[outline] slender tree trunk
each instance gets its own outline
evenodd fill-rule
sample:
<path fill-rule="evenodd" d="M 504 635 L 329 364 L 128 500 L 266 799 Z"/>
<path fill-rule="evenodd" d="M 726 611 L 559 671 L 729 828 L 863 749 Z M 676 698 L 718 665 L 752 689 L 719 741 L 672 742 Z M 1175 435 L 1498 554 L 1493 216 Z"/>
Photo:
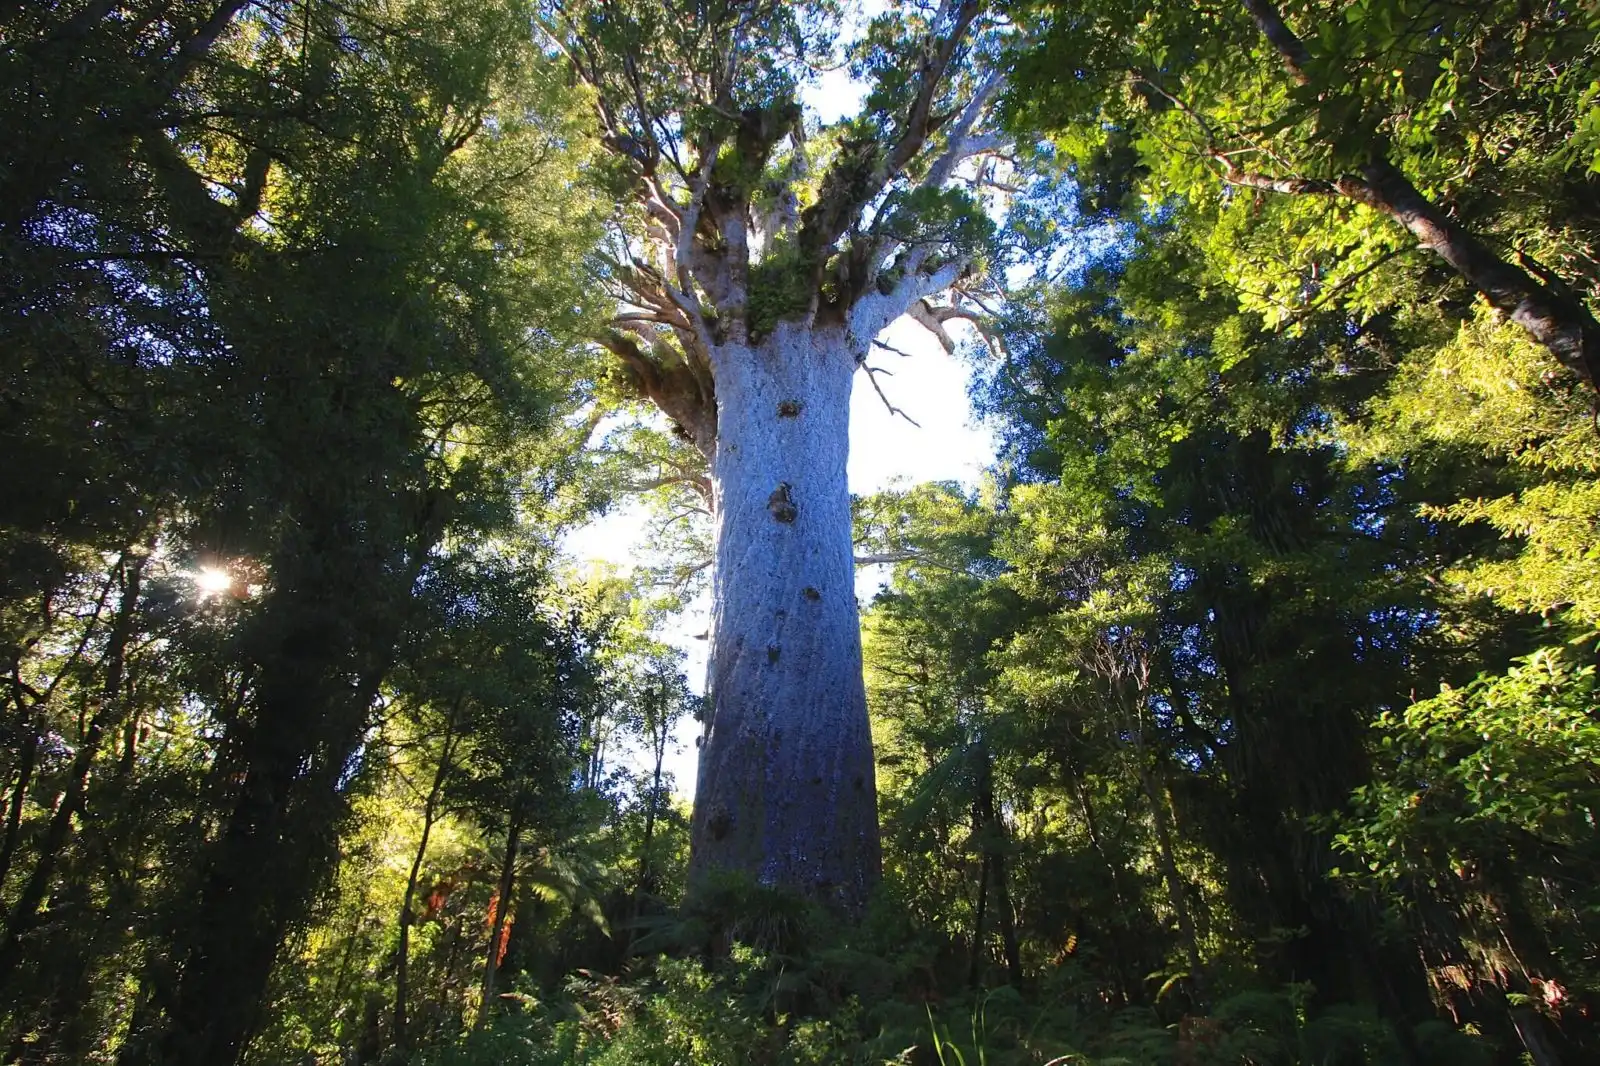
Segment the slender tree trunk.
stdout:
<path fill-rule="evenodd" d="M 136 767 L 141 727 L 141 716 L 135 711 L 123 724 L 122 750 L 117 769 L 117 775 L 119 779 L 125 780 L 131 777 Z"/>
<path fill-rule="evenodd" d="M 1121 873 L 1117 864 L 1113 862 L 1098 830 L 1098 820 L 1082 778 L 1072 767 L 1064 763 L 1064 769 L 1072 779 L 1073 787 L 1091 844 L 1106 867 L 1111 883 L 1113 898 L 1119 910 L 1126 908 L 1129 895 L 1124 889 Z M 1131 984 L 1124 960 L 1120 938 L 1109 934 L 1107 938 L 1111 964 L 1117 976 L 1119 993 L 1126 999 Z"/>
<path fill-rule="evenodd" d="M 645 820 L 642 836 L 639 869 L 637 885 L 639 894 L 654 892 L 654 875 L 651 852 L 659 802 L 664 759 L 664 749 L 657 747 L 650 800 L 647 805 Z"/>
<path fill-rule="evenodd" d="M 1016 987 L 1022 985 L 1022 954 L 1016 943 L 1016 917 L 1011 909 L 1011 881 L 1005 859 L 1005 828 L 995 807 L 994 789 L 986 784 L 982 798 L 984 816 L 989 824 L 989 876 L 995 879 L 995 909 L 1000 920 L 1000 948 L 1005 954 L 1006 975 Z"/>
<path fill-rule="evenodd" d="M 131 1032 L 118 1057 L 119 1066 L 233 1066 L 254 1031 L 280 945 L 336 866 L 338 832 L 346 810 L 342 788 L 402 631 L 413 585 L 445 522 L 443 497 L 431 493 L 419 500 L 413 542 L 394 548 L 348 541 L 341 500 L 308 500 L 299 516 L 302 526 L 321 533 L 298 545 L 274 567 L 281 583 L 253 634 L 256 660 L 246 665 L 259 677 L 250 721 L 239 723 L 236 753 L 228 762 L 242 777 L 219 835 L 202 847 L 191 895 L 171 918 L 170 951 L 150 976 L 154 1005 L 147 1032 Z"/>
<path fill-rule="evenodd" d="M 513 808 L 507 832 L 507 840 L 490 929 L 479 1010 L 474 1028 L 481 1028 L 487 1019 L 493 999 L 497 974 L 499 968 L 502 933 L 515 883 L 515 865 L 523 827 L 520 808 Z"/>
<path fill-rule="evenodd" d="M 1157 789 L 1151 772 L 1145 764 L 1145 756 L 1141 745 L 1137 755 L 1140 761 L 1139 776 L 1141 787 L 1150 806 L 1156 836 L 1158 865 L 1163 877 L 1178 925 L 1186 960 L 1190 968 L 1190 984 L 1198 991 L 1202 980 L 1202 964 L 1196 931 L 1187 899 L 1187 889 L 1177 865 L 1172 832 L 1164 795 Z"/>
<path fill-rule="evenodd" d="M 370 894 L 370 882 L 362 887 L 357 905 L 353 910 L 331 997 L 333 1003 L 346 1003 L 346 995 L 349 988 L 356 948 L 361 940 L 361 934 Z"/>
<path fill-rule="evenodd" d="M 447 721 L 443 747 L 433 780 L 424 805 L 422 833 L 409 872 L 399 917 L 394 1010 L 394 1045 L 403 1052 L 408 1049 L 408 1013 L 409 934 L 412 923 L 416 888 L 445 783 L 451 771 L 456 739 L 455 727 L 460 708 L 458 704 L 451 712 Z"/>
<path fill-rule="evenodd" d="M 1024 979 L 1018 938 L 1016 934 L 1014 913 L 1009 892 L 1009 874 L 1005 854 L 996 852 L 992 860 L 992 869 L 996 886 L 996 904 L 998 908 L 1003 950 L 1009 979 L 1013 985 L 1020 986 Z"/>
<path fill-rule="evenodd" d="M 443 986 L 440 990 L 440 1012 L 442 1017 L 447 996 L 454 999 L 454 1035 L 459 1034 L 464 1025 L 465 993 L 468 981 L 464 979 L 457 982 L 456 965 L 459 958 L 464 937 L 460 923 L 452 923 L 449 927 L 448 944 L 443 971 Z M 452 985 L 455 995 L 451 997 Z"/>
<path fill-rule="evenodd" d="M 984 952 L 984 924 L 986 916 L 990 860 L 988 851 L 981 852 L 980 871 L 976 904 L 968 981 L 969 987 L 976 989 L 980 986 L 982 974 L 982 963 Z"/>
<path fill-rule="evenodd" d="M 1098 821 L 1086 789 L 1080 777 L 1069 768 L 1067 772 L 1073 777 L 1073 792 L 1079 806 L 1091 844 L 1106 867 L 1111 881 L 1114 898 L 1120 907 L 1125 903 L 1127 896 L 1123 889 L 1119 868 L 1111 860 L 1098 829 Z"/>
<path fill-rule="evenodd" d="M 1190 970 L 1189 981 L 1197 999 L 1202 983 L 1202 964 L 1196 930 L 1188 904 L 1187 889 L 1177 865 L 1175 847 L 1164 789 L 1158 786 L 1144 734 L 1143 709 L 1147 696 L 1147 681 L 1142 679 L 1127 689 L 1120 685 L 1113 685 L 1112 697 L 1122 718 L 1123 727 L 1133 739 L 1133 755 L 1138 783 L 1149 805 L 1157 846 L 1157 866 L 1162 875 L 1177 922 L 1185 958 Z M 1141 667 L 1134 667 L 1134 676 L 1140 676 Z"/>
<path fill-rule="evenodd" d="M 101 702 L 80 739 L 65 788 L 47 825 L 33 872 L 22 889 L 6 921 L 0 949 L 0 988 L 7 983 L 23 957 L 23 939 L 37 921 L 39 907 L 45 900 L 57 862 L 71 835 L 73 819 L 84 810 L 91 770 L 106 732 L 116 729 L 129 708 L 124 689 L 127 647 L 131 638 L 146 557 L 125 554 L 119 565 L 123 575 L 119 607 L 108 638 L 106 670 L 101 692 Z"/>
<path fill-rule="evenodd" d="M 330 871 L 341 807 L 336 784 L 366 720 L 365 693 L 332 692 L 320 669 L 277 676 L 256 709 L 274 727 L 255 731 L 240 761 L 249 767 L 217 840 L 206 848 L 188 911 L 177 916 L 172 950 L 179 963 L 172 974 L 157 974 L 152 984 L 158 1009 L 149 1034 L 131 1034 L 118 1060 L 124 1066 L 230 1066 L 237 1061 L 260 1013 L 261 999 L 284 934 L 303 913 L 308 896 Z"/>
<path fill-rule="evenodd" d="M 0 841 L 0 891 L 4 888 L 20 836 L 21 818 L 36 763 L 38 744 L 38 728 L 30 718 L 23 727 L 26 731 L 16 773 L 16 779 L 8 806 L 3 841 Z"/>
<path fill-rule="evenodd" d="M 30 693 L 21 680 L 17 658 L 13 657 L 10 667 L 14 703 L 18 713 L 19 728 L 25 738 L 18 762 L 16 782 L 9 805 L 3 842 L 0 842 L 0 891 L 4 888 L 20 841 L 21 815 L 37 764 L 40 730 L 44 727 L 42 715 L 57 689 L 78 663 L 95 634 L 111 593 L 118 580 L 118 573 L 114 568 L 102 583 L 91 614 L 83 622 L 81 634 L 72 652 L 58 668 L 43 692 Z M 50 597 L 46 596 L 41 612 L 40 635 L 49 630 L 52 615 Z"/>
<path fill-rule="evenodd" d="M 631 908 L 632 913 L 621 956 L 624 961 L 628 958 L 637 935 L 638 926 L 642 913 L 643 897 L 655 891 L 655 878 L 651 853 L 661 789 L 668 726 L 664 723 L 659 725 L 659 734 L 652 739 L 654 754 L 654 768 L 650 798 L 647 805 L 641 843 L 638 877 Z"/>
<path fill-rule="evenodd" d="M 994 882 L 995 901 L 1009 980 L 1014 985 L 1020 986 L 1023 979 L 1019 948 L 1015 930 L 1015 920 L 1009 893 L 1008 870 L 1005 851 L 1007 833 L 994 800 L 992 764 L 986 751 L 982 755 L 983 761 L 979 801 L 981 817 L 984 824 L 985 848 L 988 858 L 988 868 Z"/>
<path fill-rule="evenodd" d="M 842 327 L 813 329 L 782 322 L 758 348 L 728 344 L 715 350 L 717 433 L 712 469 L 716 513 L 712 633 L 707 710 L 692 830 L 691 881 L 719 869 L 741 871 L 766 884 L 790 887 L 848 914 L 860 913 L 880 873 L 874 768 L 863 681 L 846 472 L 849 402 L 855 365 Z"/>

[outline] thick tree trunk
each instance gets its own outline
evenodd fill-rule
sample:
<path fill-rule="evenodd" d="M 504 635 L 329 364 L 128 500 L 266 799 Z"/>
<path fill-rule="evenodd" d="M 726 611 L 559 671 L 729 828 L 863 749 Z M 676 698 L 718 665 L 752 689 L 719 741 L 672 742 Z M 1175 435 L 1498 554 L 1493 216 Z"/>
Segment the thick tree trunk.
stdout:
<path fill-rule="evenodd" d="M 764 884 L 790 887 L 848 913 L 859 913 L 879 876 L 880 857 L 873 758 L 863 682 L 846 470 L 849 403 L 855 364 L 843 327 L 808 329 L 798 324 L 783 323 L 756 348 L 728 344 L 714 350 L 718 433 L 712 463 L 716 515 L 712 639 L 706 717 L 692 830 L 691 880 L 699 881 L 716 869 L 748 873 Z"/>
<path fill-rule="evenodd" d="M 1544 1020 L 1537 1011 L 1524 1006 L 1510 1008 L 1509 1013 L 1513 1025 L 1535 1066 L 1561 1066 L 1561 1057 L 1549 1038 Z"/>
<path fill-rule="evenodd" d="M 278 951 L 289 931 L 304 919 L 316 892 L 337 869 L 337 837 L 347 809 L 343 786 L 403 631 L 412 588 L 446 521 L 443 498 L 430 493 L 419 500 L 413 542 L 393 548 L 347 540 L 352 523 L 339 504 L 316 498 L 299 510 L 300 525 L 318 532 L 286 552 L 273 568 L 282 585 L 265 607 L 252 640 L 257 685 L 251 722 L 235 726 L 234 749 L 215 770 L 220 781 L 236 775 L 239 782 L 219 832 L 199 849 L 191 891 L 169 919 L 167 940 L 148 974 L 154 1006 L 144 1031 L 133 1030 L 119 1053 L 118 1066 L 233 1066 L 255 1030 Z"/>
<path fill-rule="evenodd" d="M 155 999 L 164 1018 L 153 1018 L 153 1032 L 133 1034 L 119 1055 L 120 1066 L 228 1066 L 238 1061 L 255 1027 L 278 948 L 290 927 L 304 916 L 307 899 L 332 871 L 342 804 L 337 792 L 338 778 L 358 744 L 373 689 L 336 693 L 319 656 L 316 662 L 275 671 L 258 706 L 261 720 L 272 725 L 251 736 L 239 762 L 249 768 L 217 839 L 205 848 L 194 890 L 173 937 L 176 968 L 154 975 Z"/>

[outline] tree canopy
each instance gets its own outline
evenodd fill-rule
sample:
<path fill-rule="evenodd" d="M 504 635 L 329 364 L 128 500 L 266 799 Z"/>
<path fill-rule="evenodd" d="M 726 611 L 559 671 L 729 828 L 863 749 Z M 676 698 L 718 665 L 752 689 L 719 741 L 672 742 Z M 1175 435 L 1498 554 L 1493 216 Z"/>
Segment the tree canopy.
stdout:
<path fill-rule="evenodd" d="M 74 0 L 0 7 L 0 450 L 0 1063 L 182 1066 L 1030 1063 L 1156 1066 L 1575 1066 L 1600 1056 L 1600 547 L 1596 310 L 1600 305 L 1600 17 L 1590 5 L 1383 0 L 1216 4 L 951 0 L 878 9 L 723 0 Z M 848 401 L 887 325 L 906 316 L 928 333 L 928 355 L 960 358 L 997 453 L 982 477 L 847 495 Z M 642 496 L 644 566 L 579 565 L 587 523 Z M 857 112 L 820 120 L 815 86 L 827 75 L 860 90 Z M 709 587 L 709 632 L 683 633 L 683 606 Z"/>

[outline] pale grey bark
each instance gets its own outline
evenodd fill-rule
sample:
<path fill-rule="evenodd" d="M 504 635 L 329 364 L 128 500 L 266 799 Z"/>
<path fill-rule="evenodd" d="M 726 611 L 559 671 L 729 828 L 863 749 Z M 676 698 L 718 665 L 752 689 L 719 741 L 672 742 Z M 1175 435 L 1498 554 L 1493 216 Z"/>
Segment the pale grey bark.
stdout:
<path fill-rule="evenodd" d="M 754 872 L 762 883 L 793 887 L 848 911 L 860 908 L 877 877 L 879 856 L 873 759 L 863 680 L 846 471 L 849 400 L 857 359 L 842 330 L 782 325 L 758 348 L 726 346 L 715 353 L 719 436 L 712 464 L 716 503 L 711 667 L 692 836 L 696 877 L 716 868 Z"/>
<path fill-rule="evenodd" d="M 984 25 L 985 0 L 947 0 L 930 19 L 923 41 L 906 49 L 909 96 L 899 115 L 846 133 L 819 161 L 811 158 L 801 106 L 792 94 L 741 107 L 747 73 L 761 78 L 764 24 L 737 17 L 703 30 L 723 53 L 707 64 L 700 36 L 684 51 L 688 69 L 653 68 L 650 78 L 585 36 L 581 23 L 557 15 L 540 26 L 595 95 L 602 142 L 632 170 L 642 220 L 620 214 L 598 278 L 618 300 L 618 313 L 598 341 L 617 357 L 627 385 L 661 409 L 708 462 L 714 515 L 713 613 L 707 708 L 692 833 L 691 882 L 723 869 L 805 893 L 847 913 L 860 912 L 880 871 L 872 751 L 863 682 L 846 471 L 850 390 L 876 336 L 912 306 L 979 283 L 968 271 L 973 252 L 936 233 L 914 236 L 887 225 L 881 209 L 897 191 L 983 181 L 962 175 L 962 165 L 995 147 L 990 118 L 1004 72 L 972 70 L 974 27 Z M 817 162 L 824 172 L 803 210 L 798 188 L 753 181 L 786 145 L 788 182 L 797 184 Z M 684 123 L 679 93 L 685 90 L 724 121 Z M 657 99 L 651 77 L 667 79 L 673 90 Z M 773 285 L 777 253 L 790 276 Z M 676 40 L 668 28 L 660 47 L 669 54 Z M 965 67 L 971 84 L 952 76 Z"/>

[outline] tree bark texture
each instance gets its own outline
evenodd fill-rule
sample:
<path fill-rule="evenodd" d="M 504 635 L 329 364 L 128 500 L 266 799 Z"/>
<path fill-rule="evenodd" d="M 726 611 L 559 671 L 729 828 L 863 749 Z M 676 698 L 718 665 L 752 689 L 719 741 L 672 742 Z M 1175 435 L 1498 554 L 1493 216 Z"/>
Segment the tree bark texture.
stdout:
<path fill-rule="evenodd" d="M 878 877 L 880 861 L 873 759 L 865 696 L 852 556 L 850 504 L 846 480 L 849 399 L 856 362 L 842 326 L 826 330 L 783 323 L 760 347 L 726 346 L 715 351 L 718 438 L 712 464 L 715 504 L 715 568 L 708 704 L 692 830 L 691 878 L 702 879 L 714 870 L 752 871 L 762 884 L 789 886 L 847 912 L 859 912 Z"/>
<path fill-rule="evenodd" d="M 803 893 L 847 914 L 860 912 L 880 873 L 875 786 L 855 598 L 846 469 L 849 400 L 853 377 L 879 333 L 916 306 L 926 323 L 975 313 L 957 306 L 958 291 L 981 284 L 970 268 L 977 249 L 943 231 L 910 233 L 893 223 L 895 194 L 982 183 L 960 165 L 1000 145 L 988 119 L 1004 76 L 990 70 L 969 86 L 953 85 L 956 72 L 972 65 L 969 45 L 985 6 L 981 0 L 942 4 L 920 40 L 905 47 L 907 100 L 891 119 L 860 124 L 827 154 L 808 146 L 802 105 L 791 91 L 765 92 L 765 58 L 777 44 L 766 23 L 733 8 L 683 37 L 672 27 L 633 27 L 657 35 L 660 60 L 617 56 L 571 20 L 543 24 L 578 79 L 594 90 L 601 141 L 633 175 L 633 196 L 646 224 L 612 242 L 597 280 L 618 300 L 618 313 L 595 340 L 616 356 L 626 384 L 661 410 L 709 462 L 714 529 L 713 614 L 706 717 L 691 838 L 691 884 L 726 870 Z M 778 154 L 788 156 L 778 210 L 768 210 L 762 176 Z M 795 183 L 826 161 L 812 201 L 801 211 Z M 722 118 L 712 123 L 683 120 L 707 106 Z M 707 39 L 727 51 L 703 68 Z"/>
<path fill-rule="evenodd" d="M 1413 235 L 1421 246 L 1438 255 L 1497 310 L 1503 313 L 1564 365 L 1582 375 L 1593 386 L 1600 386 L 1600 325 L 1577 295 L 1562 292 L 1499 257 L 1479 238 L 1426 198 L 1401 171 L 1380 157 L 1362 168 L 1362 180 L 1340 179 L 1335 186 L 1344 195 L 1391 217 Z"/>

